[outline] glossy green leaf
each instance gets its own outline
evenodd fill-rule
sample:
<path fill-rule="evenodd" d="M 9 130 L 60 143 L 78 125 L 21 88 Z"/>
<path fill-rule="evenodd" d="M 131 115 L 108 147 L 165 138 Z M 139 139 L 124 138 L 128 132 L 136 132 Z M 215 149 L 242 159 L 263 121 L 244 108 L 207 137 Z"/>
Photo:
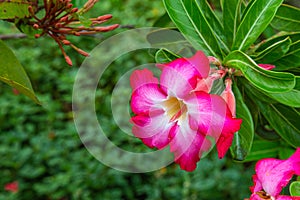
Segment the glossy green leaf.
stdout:
<path fill-rule="evenodd" d="M 271 24 L 274 28 L 283 31 L 290 31 L 294 32 L 296 31 L 300 31 L 300 17 L 299 19 L 300 13 L 300 9 L 296 7 L 290 5 L 284 4 L 282 4 L 279 8 Z"/>
<path fill-rule="evenodd" d="M 270 46 L 274 44 L 287 38 L 288 36 L 291 40 L 293 44 L 294 43 L 300 40 L 300 33 L 298 32 L 279 32 L 279 33 L 270 38 L 269 38 L 266 40 L 264 40 L 260 43 L 259 43 L 255 49 L 256 52 L 260 52 L 266 49 Z"/>
<path fill-rule="evenodd" d="M 256 61 L 259 63 L 273 63 L 277 60 L 279 59 L 287 53 L 290 47 L 292 40 L 288 37 L 284 39 L 273 44 L 269 46 L 265 49 L 263 51 L 259 52 L 253 57 L 255 61 Z"/>
<path fill-rule="evenodd" d="M 204 14 L 206 19 L 211 27 L 211 29 L 216 37 L 219 43 L 220 47 L 225 53 L 229 53 L 230 51 L 225 41 L 226 41 L 225 33 L 227 32 L 227 28 L 225 32 L 224 29 L 223 25 L 218 18 L 215 13 L 212 9 L 207 0 L 197 0 L 200 8 Z"/>
<path fill-rule="evenodd" d="M 237 30 L 236 36 L 234 39 L 233 50 L 239 50 L 243 51 L 248 49 L 256 40 L 260 35 L 266 28 L 272 20 L 278 8 L 284 0 L 252 0 L 247 7 L 241 22 Z"/>
<path fill-rule="evenodd" d="M 231 152 L 234 159 L 240 161 L 244 160 L 249 153 L 251 149 L 254 136 L 254 126 L 251 114 L 247 106 L 244 102 L 243 97 L 240 92 L 236 85 L 234 83 L 233 87 L 233 91 L 235 95 L 236 101 L 236 116 L 237 118 L 241 118 L 243 121 L 240 130 L 236 133 L 235 133 L 233 142 L 231 146 Z"/>
<path fill-rule="evenodd" d="M 276 66 L 277 67 L 273 70 L 279 71 L 282 71 L 297 67 L 299 67 L 300 65 L 300 40 L 291 45 L 289 51 L 281 58 L 274 63 Z"/>
<path fill-rule="evenodd" d="M 13 53 L 0 39 L 0 80 L 8 84 L 14 88 L 15 88 L 20 92 L 24 94 L 33 100 L 37 103 L 39 103 L 39 102 L 33 91 L 30 81 L 26 73 L 14 54 Z"/>
<path fill-rule="evenodd" d="M 259 160 L 264 158 L 277 157 L 279 149 L 280 149 L 280 143 L 278 142 L 262 140 L 254 140 L 250 154 L 247 157 L 244 161 L 246 162 L 255 161 Z"/>
<path fill-rule="evenodd" d="M 295 181 L 291 183 L 289 188 L 291 196 L 295 196 L 299 197 L 300 195 L 300 181 Z"/>
<path fill-rule="evenodd" d="M 200 49 L 205 52 L 206 55 L 210 55 L 216 57 L 222 57 L 222 53 L 216 37 L 214 31 L 211 26 L 209 21 L 207 20 L 203 11 L 200 7 L 196 0 L 163 0 L 164 5 L 171 19 L 177 27 L 184 35 L 187 39 L 192 44 L 195 49 Z"/>
<path fill-rule="evenodd" d="M 36 8 L 37 6 L 37 1 L 35 0 L 3 0 L 1 1 L 0 2 L 0 19 L 9 19 L 20 18 L 29 17 L 30 15 L 28 8 L 30 5 L 34 7 L 32 8 Z"/>
<path fill-rule="evenodd" d="M 282 105 L 283 104 L 272 104 L 262 103 L 261 101 L 257 100 L 256 101 L 256 102 L 259 107 L 261 112 L 270 124 L 274 129 L 285 141 L 291 145 L 291 146 L 296 147 L 300 146 L 300 126 L 299 122 L 300 120 L 300 113 L 294 108 Z M 256 98 L 258 97 L 254 97 L 252 98 Z"/>
<path fill-rule="evenodd" d="M 156 63 L 167 63 L 172 61 L 180 57 L 181 56 L 179 56 L 172 52 L 166 49 L 161 49 L 157 51 L 155 55 L 155 59 Z"/>
<path fill-rule="evenodd" d="M 223 23 L 225 28 L 226 26 L 226 31 L 224 31 L 224 33 L 226 37 L 228 45 L 231 46 L 233 42 L 233 38 L 237 37 L 236 36 L 236 35 L 238 24 L 240 21 L 240 9 L 242 1 L 243 0 L 224 0 L 223 7 Z"/>
<path fill-rule="evenodd" d="M 300 79 L 298 76 L 296 79 L 296 84 L 294 88 L 290 91 L 281 93 L 264 93 L 279 102 L 285 105 L 293 107 L 300 107 L 300 86 L 299 88 L 300 83 Z"/>
<path fill-rule="evenodd" d="M 292 73 L 275 72 L 263 69 L 256 64 L 249 56 L 240 51 L 234 51 L 227 56 L 224 60 L 224 66 L 235 68 L 241 70 L 244 76 L 254 85 L 260 89 L 267 92 L 285 92 L 289 91 L 293 89 L 295 85 L 295 77 Z"/>

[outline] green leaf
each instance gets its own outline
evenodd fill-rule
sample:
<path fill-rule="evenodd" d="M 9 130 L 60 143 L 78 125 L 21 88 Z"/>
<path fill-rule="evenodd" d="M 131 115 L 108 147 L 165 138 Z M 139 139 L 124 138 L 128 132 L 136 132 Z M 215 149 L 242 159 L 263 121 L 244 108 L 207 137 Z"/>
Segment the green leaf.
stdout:
<path fill-rule="evenodd" d="M 178 50 L 179 49 L 183 48 L 186 46 L 190 46 L 189 42 L 188 42 L 180 32 L 174 30 L 162 28 L 163 29 L 158 29 L 151 32 L 147 35 L 147 40 L 151 45 L 154 48 L 160 48 L 162 47 L 167 48 L 173 50 L 174 48 Z"/>
<path fill-rule="evenodd" d="M 29 17 L 30 15 L 28 8 L 30 6 L 32 6 L 34 9 L 37 8 L 37 1 L 35 0 L 4 0 L 0 1 L 0 19 L 9 19 L 20 18 Z"/>
<path fill-rule="evenodd" d="M 296 147 L 300 146 L 300 123 L 299 125 L 300 117 L 300 113 L 294 108 L 282 105 L 283 104 L 270 104 L 262 103 L 261 101 L 257 100 L 256 99 L 256 102 L 259 107 L 261 112 L 270 124 L 274 129 L 285 141 L 291 145 L 291 146 Z M 253 97 L 251 98 L 256 98 L 257 99 L 257 97 Z"/>
<path fill-rule="evenodd" d="M 290 47 L 292 40 L 288 37 L 284 39 L 273 44 L 269 46 L 265 49 L 263 51 L 259 52 L 254 56 L 254 60 L 260 63 L 273 63 L 277 60 L 281 58 L 283 55 L 287 53 Z"/>
<path fill-rule="evenodd" d="M 211 29 L 216 37 L 221 48 L 225 53 L 229 53 L 230 51 L 230 50 L 225 42 L 226 40 L 225 34 L 227 31 L 225 33 L 223 25 L 219 20 L 215 13 L 212 9 L 207 0 L 197 0 L 199 4 L 199 8 L 201 9 L 204 14 L 206 19 L 211 27 Z"/>
<path fill-rule="evenodd" d="M 172 52 L 166 49 L 161 49 L 157 51 L 155 55 L 155 59 L 156 63 L 167 63 L 172 61 L 180 57 L 181 56 L 179 56 Z"/>
<path fill-rule="evenodd" d="M 236 36 L 234 39 L 233 50 L 239 50 L 243 51 L 248 49 L 256 40 L 269 24 L 275 15 L 276 11 L 283 1 L 284 0 L 252 0 L 249 4 L 245 10 L 245 12 L 241 22 L 237 30 Z"/>
<path fill-rule="evenodd" d="M 283 31 L 292 31 L 290 32 L 300 31 L 300 17 L 299 19 L 300 13 L 300 9 L 296 7 L 290 5 L 284 4 L 282 4 L 279 8 L 271 24 L 275 29 Z"/>
<path fill-rule="evenodd" d="M 260 89 L 267 92 L 285 92 L 289 91 L 293 89 L 295 85 L 295 77 L 292 73 L 275 72 L 263 69 L 256 64 L 249 56 L 240 51 L 234 51 L 227 56 L 224 60 L 224 66 L 235 68 L 241 70 L 244 76 L 254 85 Z"/>
<path fill-rule="evenodd" d="M 268 40 L 264 40 L 260 43 L 259 43 L 255 49 L 256 52 L 260 52 L 264 50 L 270 46 L 274 44 L 287 38 L 288 36 L 291 40 L 293 44 L 294 43 L 300 40 L 300 33 L 298 32 L 286 33 L 288 32 L 281 32 L 272 37 L 267 39 Z"/>
<path fill-rule="evenodd" d="M 193 45 L 195 49 L 201 49 L 205 54 L 221 58 L 222 54 L 219 44 L 214 31 L 207 20 L 203 11 L 200 7 L 196 0 L 163 0 L 164 5 L 170 17 L 177 27 L 184 35 L 187 39 Z"/>
<path fill-rule="evenodd" d="M 154 22 L 153 27 L 166 27 L 170 24 L 172 23 L 172 22 L 167 12 L 166 12 L 161 16 Z"/>
<path fill-rule="evenodd" d="M 280 143 L 278 142 L 262 140 L 254 140 L 250 154 L 247 157 L 244 161 L 246 162 L 255 161 L 259 160 L 264 158 L 277 157 L 279 149 L 280 149 Z"/>
<path fill-rule="evenodd" d="M 288 106 L 293 107 L 300 107 L 300 86 L 299 88 L 300 83 L 300 79 L 298 76 L 296 79 L 296 84 L 295 89 L 294 87 L 291 91 L 280 93 L 264 93 L 267 95 L 281 103 Z"/>
<path fill-rule="evenodd" d="M 33 90 L 29 79 L 26 73 L 14 54 L 13 53 L 0 39 L 0 80 L 15 88 L 20 92 L 24 94 L 33 100 L 37 103 L 41 104 L 35 95 Z"/>
<path fill-rule="evenodd" d="M 226 35 L 228 45 L 231 46 L 233 42 L 233 38 L 237 37 L 236 36 L 236 35 L 238 24 L 240 21 L 240 9 L 242 0 L 224 0 L 223 7 L 223 23 L 225 28 L 226 26 L 226 31 L 224 31 L 225 37 Z"/>
<path fill-rule="evenodd" d="M 235 95 L 236 101 L 236 116 L 237 118 L 241 118 L 243 121 L 240 129 L 236 134 L 235 132 L 233 143 L 231 146 L 231 152 L 235 160 L 239 160 L 240 161 L 244 160 L 249 153 L 250 152 L 254 136 L 254 126 L 251 114 L 248 108 L 244 102 L 243 97 L 240 92 L 236 85 L 234 83 L 233 87 L 233 91 Z"/>
<path fill-rule="evenodd" d="M 291 45 L 289 51 L 281 58 L 274 63 L 276 67 L 274 70 L 278 71 L 282 71 L 297 67 L 299 67 L 300 65 L 300 40 L 298 40 L 298 41 L 292 44 Z"/>
<path fill-rule="evenodd" d="M 292 182 L 289 188 L 291 196 L 295 196 L 299 197 L 300 195 L 300 181 L 296 181 Z"/>

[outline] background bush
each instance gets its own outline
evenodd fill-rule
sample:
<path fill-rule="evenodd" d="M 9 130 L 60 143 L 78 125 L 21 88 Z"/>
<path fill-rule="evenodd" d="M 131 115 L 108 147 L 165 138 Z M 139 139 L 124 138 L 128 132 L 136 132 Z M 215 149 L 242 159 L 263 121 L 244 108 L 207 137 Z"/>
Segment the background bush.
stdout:
<path fill-rule="evenodd" d="M 16 199 L 20 200 L 41 199 L 80 199 L 84 200 L 95 199 L 145 199 L 149 200 L 164 199 L 203 199 L 242 199 L 250 195 L 249 187 L 252 183 L 251 176 L 254 172 L 252 164 L 233 163 L 228 156 L 222 160 L 217 159 L 216 152 L 212 153 L 198 164 L 198 169 L 191 173 L 181 171 L 177 165 L 172 165 L 154 172 L 142 174 L 132 174 L 120 172 L 105 166 L 90 155 L 81 142 L 75 128 L 72 113 L 72 92 L 74 80 L 79 67 L 84 58 L 78 55 L 71 49 L 66 49 L 73 61 L 75 67 L 68 67 L 55 42 L 49 38 L 36 39 L 28 38 L 24 39 L 14 39 L 5 41 L 14 51 L 26 70 L 31 80 L 36 93 L 42 102 L 42 106 L 37 105 L 23 95 L 15 95 L 10 87 L 0 82 L 0 131 L 0 199 Z M 106 81 L 99 83 L 96 102 L 98 116 L 106 125 L 108 136 L 115 143 L 126 149 L 138 149 L 142 151 L 148 150 L 138 139 L 130 138 L 119 129 L 112 119 L 110 107 L 110 98 L 113 87 L 123 73 L 130 68 L 143 63 L 155 62 L 152 56 L 146 52 L 142 51 L 117 59 L 105 74 Z M 128 27 L 149 27 L 165 12 L 160 0 L 151 1 L 151 3 L 135 0 L 112 0 L 110 1 L 100 1 L 89 15 L 96 16 L 108 13 L 114 14 L 114 18 L 110 23 L 119 23 Z M 104 39 L 125 29 L 121 28 L 113 32 L 97 35 L 93 37 L 70 38 L 77 46 L 89 52 Z M 14 194 L 4 190 L 5 184 L 18 180 L 20 191 Z M 1 22 L 1 33 L 5 34 L 19 31 L 7 23 Z"/>

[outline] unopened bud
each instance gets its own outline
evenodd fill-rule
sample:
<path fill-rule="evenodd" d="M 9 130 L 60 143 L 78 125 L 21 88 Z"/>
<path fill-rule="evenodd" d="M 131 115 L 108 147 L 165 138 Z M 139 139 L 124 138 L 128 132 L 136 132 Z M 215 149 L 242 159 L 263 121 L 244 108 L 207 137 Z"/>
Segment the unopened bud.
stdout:
<path fill-rule="evenodd" d="M 96 26 L 95 31 L 100 32 L 105 32 L 113 30 L 119 27 L 119 24 L 115 24 L 110 26 L 104 27 L 97 27 Z"/>
<path fill-rule="evenodd" d="M 71 66 L 72 66 L 72 62 L 69 56 L 65 56 L 65 60 L 68 65 Z"/>
<path fill-rule="evenodd" d="M 82 35 L 78 32 L 74 32 L 73 35 L 78 36 Z"/>
<path fill-rule="evenodd" d="M 78 8 L 74 8 L 69 12 L 72 13 L 76 13 L 78 10 Z"/>
<path fill-rule="evenodd" d="M 70 41 L 66 40 L 62 40 L 62 43 L 65 45 L 70 45 L 72 43 Z"/>
<path fill-rule="evenodd" d="M 60 22 L 64 22 L 68 21 L 69 15 L 67 15 L 63 17 L 61 19 L 60 17 Z"/>
<path fill-rule="evenodd" d="M 108 15 L 105 15 L 97 17 L 97 20 L 102 21 L 103 20 L 107 20 L 112 18 L 112 15 L 110 14 L 106 14 Z"/>
<path fill-rule="evenodd" d="M 34 24 L 33 27 L 34 29 L 38 29 L 39 27 L 39 25 L 38 24 Z"/>
<path fill-rule="evenodd" d="M 42 35 L 38 34 L 35 34 L 34 37 L 36 38 L 38 38 Z"/>
<path fill-rule="evenodd" d="M 89 55 L 88 53 L 80 49 L 77 49 L 77 52 L 86 57 L 90 56 Z"/>
<path fill-rule="evenodd" d="M 73 6 L 73 4 L 69 4 L 65 7 L 68 9 L 72 8 Z"/>

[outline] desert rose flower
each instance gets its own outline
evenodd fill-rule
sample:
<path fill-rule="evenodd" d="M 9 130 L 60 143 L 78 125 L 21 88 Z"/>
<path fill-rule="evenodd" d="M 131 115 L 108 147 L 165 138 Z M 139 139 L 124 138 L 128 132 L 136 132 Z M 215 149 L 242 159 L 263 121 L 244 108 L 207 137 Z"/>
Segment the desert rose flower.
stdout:
<path fill-rule="evenodd" d="M 234 133 L 240 129 L 241 119 L 235 119 L 229 109 L 226 103 L 222 97 L 218 95 L 208 93 L 215 77 L 210 78 L 211 72 L 208 58 L 199 50 L 192 58 L 180 58 L 166 64 L 159 64 L 158 66 L 161 70 L 160 80 L 154 76 L 149 69 L 135 70 L 130 77 L 130 81 L 133 91 L 131 101 L 131 108 L 134 114 L 131 120 L 133 124 L 133 134 L 142 140 L 148 147 L 161 149 L 169 145 L 170 151 L 174 153 L 176 163 L 178 163 L 183 170 L 192 171 L 196 168 L 196 163 L 200 160 L 202 153 L 209 150 L 212 144 L 212 140 L 217 143 L 218 154 L 221 159 L 224 156 L 231 144 Z M 203 84 L 208 81 L 208 85 Z M 221 137 L 221 142 L 218 141 Z"/>
<path fill-rule="evenodd" d="M 253 177 L 254 185 L 250 189 L 252 193 L 250 200 L 300 200 L 300 197 L 295 197 L 291 196 L 281 195 L 280 194 L 282 190 L 289 182 L 294 175 L 300 175 L 300 148 L 298 148 L 294 154 L 290 158 L 286 160 L 282 160 L 270 158 L 260 160 L 256 165 L 255 169 L 256 173 Z"/>

